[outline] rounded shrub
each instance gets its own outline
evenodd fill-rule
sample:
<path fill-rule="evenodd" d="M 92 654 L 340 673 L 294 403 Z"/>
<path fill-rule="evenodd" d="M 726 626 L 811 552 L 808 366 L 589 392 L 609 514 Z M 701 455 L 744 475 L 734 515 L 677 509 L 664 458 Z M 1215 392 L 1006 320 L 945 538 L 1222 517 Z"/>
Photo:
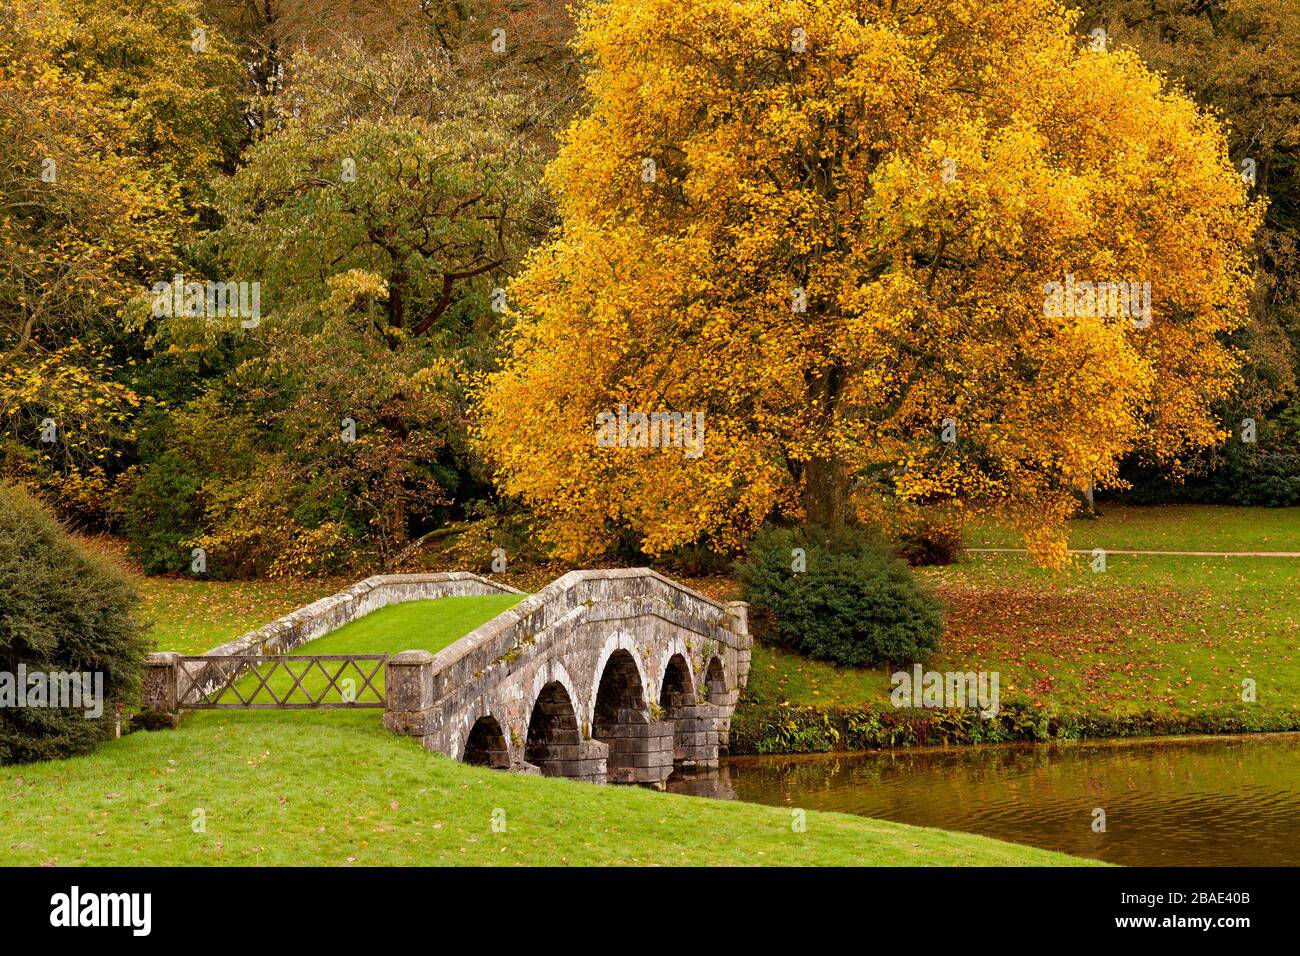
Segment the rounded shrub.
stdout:
<path fill-rule="evenodd" d="M 108 563 L 84 551 L 26 491 L 0 484 L 0 764 L 61 757 L 88 749 L 114 733 L 116 704 L 133 702 L 138 696 L 142 658 L 146 649 L 141 626 L 134 614 L 138 598 L 124 577 Z M 90 675 L 77 680 L 76 697 L 72 688 L 72 675 Z M 76 700 L 77 707 L 51 706 Z"/>
<path fill-rule="evenodd" d="M 798 530 L 766 529 L 758 535 L 736 569 L 744 600 L 750 602 L 752 627 L 758 638 L 808 656 L 853 666 L 907 665 L 919 660 L 938 648 L 943 622 L 942 606 L 915 576 L 908 565 L 894 556 L 886 545 L 862 532 L 848 531 L 833 535 L 816 528 Z"/>
<path fill-rule="evenodd" d="M 961 531 L 939 523 L 926 523 L 901 533 L 896 548 L 897 554 L 911 566 L 929 566 L 951 565 L 962 557 L 964 550 Z"/>

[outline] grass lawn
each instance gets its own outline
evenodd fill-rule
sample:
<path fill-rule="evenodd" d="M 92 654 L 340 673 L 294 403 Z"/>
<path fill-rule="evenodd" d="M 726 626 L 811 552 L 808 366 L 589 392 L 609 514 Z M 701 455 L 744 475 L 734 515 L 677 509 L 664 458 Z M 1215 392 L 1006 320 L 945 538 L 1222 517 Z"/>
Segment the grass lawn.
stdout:
<path fill-rule="evenodd" d="M 401 603 L 376 610 L 322 637 L 301 646 L 291 653 L 297 654 L 361 654 L 392 653 L 408 650 L 439 651 L 492 618 L 516 605 L 528 595 L 505 593 L 485 596 L 450 597 Z"/>
<path fill-rule="evenodd" d="M 0 770 L 0 863 L 333 864 L 473 863 L 813 864 L 1074 862 L 1069 858 L 965 835 L 810 811 L 806 833 L 791 832 L 789 810 L 521 777 L 456 764 L 383 730 L 376 711 L 278 713 L 206 712 L 191 715 L 179 730 L 133 734 L 83 758 Z M 1247 708 L 1294 712 L 1300 697 L 1300 559 L 1109 555 L 1106 573 L 1092 573 L 1086 555 L 1060 573 L 1034 568 L 1022 554 L 979 554 L 953 566 L 921 570 L 949 607 L 947 633 L 932 670 L 999 670 L 1002 701 L 1021 700 L 1068 712 L 1189 714 L 1202 709 Z M 1103 518 L 1071 525 L 1072 547 L 1151 550 L 1300 550 L 1300 509 L 1103 508 Z M 151 580 L 141 582 L 158 647 L 198 653 L 345 585 L 347 581 L 238 583 Z M 440 648 L 520 599 L 512 596 L 415 602 L 386 608 L 301 649 L 300 653 L 371 653 Z M 756 645 L 747 698 L 763 702 L 888 706 L 888 673 L 834 667 Z M 969 536 L 972 546 L 1016 547 L 1019 543 L 1005 529 L 985 528 Z M 1258 684 L 1258 704 L 1239 701 L 1244 676 Z M 194 833 L 190 824 L 196 810 L 204 811 L 206 832 Z M 505 811 L 506 832 L 492 832 L 492 813 Z"/>
<path fill-rule="evenodd" d="M 1070 547 L 1078 549 L 1109 548 L 1139 550 L 1200 551 L 1300 551 L 1300 508 L 1279 508 L 1178 505 L 1151 507 L 1114 506 L 1102 503 L 1097 506 L 1101 517 L 1095 520 L 1070 521 L 1069 534 Z M 1023 543 L 1014 530 L 1003 526 L 984 524 L 969 529 L 965 540 L 969 547 L 1023 547 Z"/>
<path fill-rule="evenodd" d="M 180 577 L 154 578 L 131 575 L 142 596 L 141 617 L 152 626 L 148 636 L 159 651 L 174 651 L 184 654 L 201 654 L 316 600 L 338 592 L 355 582 L 349 579 L 231 582 L 198 580 Z"/>
<path fill-rule="evenodd" d="M 112 561 L 127 575 L 142 597 L 140 616 L 150 627 L 148 636 L 157 650 L 199 655 L 319 599 L 340 592 L 356 582 L 356 577 L 246 581 L 203 580 L 185 576 L 148 577 L 128 558 L 124 541 L 105 536 L 82 537 L 82 545 Z M 381 609 L 313 643 L 300 653 L 379 653 L 412 649 L 437 650 L 522 599 L 519 595 L 503 594 L 482 598 L 490 612 L 485 617 L 456 597 L 438 611 L 427 602 L 410 602 Z M 396 648 L 385 637 L 391 631 L 412 642 Z M 426 622 L 445 619 L 446 626 L 426 633 Z M 441 641 L 434 646 L 423 640 Z"/>
<path fill-rule="evenodd" d="M 948 606 L 948 626 L 940 653 L 926 664 L 931 669 L 1000 671 L 1002 701 L 1023 700 L 1069 712 L 1099 710 L 1113 715 L 1149 711 L 1173 715 L 1226 707 L 1293 712 L 1300 704 L 1300 606 L 1293 598 L 1300 589 L 1300 559 L 1108 555 L 1106 573 L 1092 573 L 1086 554 L 1061 573 L 1035 568 L 1023 554 L 980 554 L 951 567 L 922 569 Z M 1071 534 L 1073 546 L 1173 550 L 1300 550 L 1300 509 L 1176 508 L 1108 509 L 1099 521 L 1075 522 Z M 887 672 L 839 668 L 760 646 L 755 649 L 749 692 L 751 699 L 802 704 L 888 703 L 889 676 Z M 1258 703 L 1241 702 L 1241 680 L 1249 676 L 1257 682 Z"/>
<path fill-rule="evenodd" d="M 790 809 L 663 794 L 632 787 L 602 787 L 470 767 L 423 751 L 414 740 L 385 732 L 376 711 L 204 713 L 191 714 L 178 730 L 134 733 L 81 758 L 0 769 L 0 865 L 407 865 L 630 864 L 635 865 L 890 864 L 1075 865 L 1087 861 L 965 834 L 913 827 L 836 813 L 807 812 L 805 832 L 792 832 Z M 492 832 L 493 813 L 504 811 L 505 832 Z M 193 832 L 200 818 L 205 832 Z"/>

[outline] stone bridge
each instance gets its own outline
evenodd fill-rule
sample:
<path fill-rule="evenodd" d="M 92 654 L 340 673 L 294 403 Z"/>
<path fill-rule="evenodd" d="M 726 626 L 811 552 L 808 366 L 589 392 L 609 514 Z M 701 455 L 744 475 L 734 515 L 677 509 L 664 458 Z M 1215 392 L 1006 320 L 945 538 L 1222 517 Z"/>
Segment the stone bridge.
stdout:
<path fill-rule="evenodd" d="M 588 781 L 661 784 L 677 764 L 711 768 L 726 748 L 732 713 L 749 674 L 751 643 L 744 603 L 723 605 L 647 569 L 575 571 L 565 575 L 440 652 L 406 651 L 390 656 L 384 666 L 384 702 L 384 723 L 392 731 L 419 737 L 425 747 L 474 764 Z M 385 575 L 367 579 L 195 658 L 169 652 L 148 655 L 141 699 L 147 726 L 175 726 L 185 710 L 211 705 L 233 681 L 353 621 L 390 604 L 452 596 L 518 592 L 508 586 L 467 572 Z M 257 700 L 221 706 L 285 707 L 288 702 L 264 703 L 271 694 L 264 684 L 252 691 Z M 350 706 L 318 702 L 302 706 Z"/>
<path fill-rule="evenodd" d="M 474 764 L 595 782 L 663 784 L 675 764 L 713 767 L 726 749 L 731 715 L 749 674 L 751 645 L 744 603 L 719 604 L 646 568 L 571 572 L 440 652 L 407 651 L 390 658 L 386 670 L 387 728 L 418 737 L 426 748 Z"/>

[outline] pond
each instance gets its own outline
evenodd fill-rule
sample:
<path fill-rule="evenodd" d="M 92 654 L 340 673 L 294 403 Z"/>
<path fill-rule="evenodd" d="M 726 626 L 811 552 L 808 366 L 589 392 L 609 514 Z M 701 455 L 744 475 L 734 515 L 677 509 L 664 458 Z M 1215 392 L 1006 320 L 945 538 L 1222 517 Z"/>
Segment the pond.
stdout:
<path fill-rule="evenodd" d="M 668 790 L 809 810 L 839 811 L 911 824 L 974 833 L 1124 865 L 1300 865 L 1300 733 L 1120 741 L 911 749 L 879 752 L 728 759 L 717 771 L 675 775 L 668 781 Z M 1104 811 L 1104 833 L 1095 829 L 1096 810 Z"/>

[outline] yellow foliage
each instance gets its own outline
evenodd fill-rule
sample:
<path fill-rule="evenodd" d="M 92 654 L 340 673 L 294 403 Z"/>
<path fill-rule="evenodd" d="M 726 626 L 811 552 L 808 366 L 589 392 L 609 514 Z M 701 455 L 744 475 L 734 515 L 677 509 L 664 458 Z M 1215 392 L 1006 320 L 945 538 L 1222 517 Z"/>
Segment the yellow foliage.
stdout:
<path fill-rule="evenodd" d="M 1041 561 L 1065 559 L 1059 528 L 1072 505 L 1071 481 L 1116 484 L 1119 458 L 1137 448 L 1164 462 L 1221 439 L 1208 407 L 1231 387 L 1238 358 L 1222 339 L 1244 321 L 1251 278 L 1247 253 L 1262 210 L 1249 203 L 1216 122 L 1127 53 L 1094 50 L 1056 0 L 961 0 L 931 7 L 847 0 L 610 0 L 585 8 L 577 42 L 590 61 L 588 111 L 572 125 L 547 176 L 563 220 L 551 243 L 533 254 L 509 292 L 519 311 L 509 360 L 483 384 L 479 439 L 504 491 L 524 499 L 545 521 L 546 539 L 568 558 L 599 553 L 627 529 L 652 553 L 702 539 L 733 547 L 773 513 L 826 521 L 853 506 L 864 516 L 906 504 L 995 511 L 1015 519 Z M 638 411 L 703 411 L 707 436 L 700 456 L 658 448 L 601 447 L 594 416 L 622 405 Z M 1047 289 L 1067 281 L 1150 283 L 1150 324 L 1105 309 L 1052 315 Z"/>

